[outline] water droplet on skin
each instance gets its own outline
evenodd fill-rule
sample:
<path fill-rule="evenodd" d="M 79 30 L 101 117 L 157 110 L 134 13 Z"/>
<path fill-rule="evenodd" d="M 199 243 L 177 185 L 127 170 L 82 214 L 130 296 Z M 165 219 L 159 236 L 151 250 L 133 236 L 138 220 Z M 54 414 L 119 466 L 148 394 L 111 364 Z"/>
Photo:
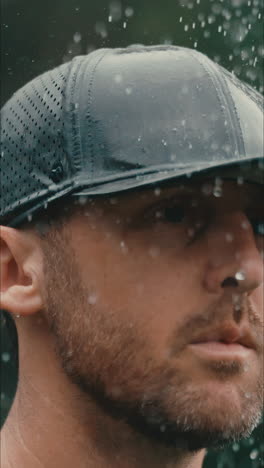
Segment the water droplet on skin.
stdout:
<path fill-rule="evenodd" d="M 234 240 L 234 236 L 230 233 L 226 233 L 225 238 L 228 243 L 230 243 Z"/>
<path fill-rule="evenodd" d="M 89 295 L 88 298 L 88 302 L 91 306 L 92 305 L 96 304 L 97 300 L 97 294 L 95 293 L 93 293 Z"/>
<path fill-rule="evenodd" d="M 235 279 L 239 280 L 237 281 L 241 281 L 245 280 L 246 276 L 244 272 L 242 271 L 238 271 L 235 275 Z"/>
<path fill-rule="evenodd" d="M 250 228 L 250 223 L 247 221 L 243 221 L 241 224 L 242 229 L 246 230 Z"/>
<path fill-rule="evenodd" d="M 221 179 L 221 178 L 216 177 L 218 178 L 215 179 L 215 185 L 213 189 L 213 195 L 216 197 L 221 197 L 223 193 L 222 188 L 222 183 L 223 183 Z"/>
<path fill-rule="evenodd" d="M 120 244 L 121 250 L 123 254 L 127 254 L 129 250 L 128 247 L 124 241 L 121 241 Z"/>
<path fill-rule="evenodd" d="M 78 200 L 79 205 L 83 206 L 84 205 L 86 204 L 87 200 L 87 196 L 80 196 Z"/>
<path fill-rule="evenodd" d="M 153 258 L 157 258 L 160 254 L 160 249 L 157 247 L 154 246 L 152 247 L 148 250 L 149 255 Z"/>
<path fill-rule="evenodd" d="M 240 175 L 237 179 L 237 184 L 239 185 L 243 185 L 244 181 L 244 178 L 241 176 Z"/>
<path fill-rule="evenodd" d="M 241 296 L 237 294 L 232 294 L 232 302 L 233 304 L 237 304 L 241 302 Z"/>
<path fill-rule="evenodd" d="M 111 205 L 116 205 L 118 202 L 117 198 L 112 197 L 112 198 L 109 199 Z"/>
<path fill-rule="evenodd" d="M 188 228 L 187 234 L 189 238 L 190 236 L 190 238 L 194 236 L 195 232 L 195 230 L 190 228 L 189 230 Z"/>

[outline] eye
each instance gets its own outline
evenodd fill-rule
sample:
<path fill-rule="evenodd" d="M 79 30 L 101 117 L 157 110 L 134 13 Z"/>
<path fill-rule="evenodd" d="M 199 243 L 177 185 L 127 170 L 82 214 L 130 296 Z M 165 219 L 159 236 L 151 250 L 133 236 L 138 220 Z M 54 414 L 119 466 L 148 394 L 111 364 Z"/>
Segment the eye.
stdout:
<path fill-rule="evenodd" d="M 172 204 L 174 205 L 164 207 L 163 212 L 163 218 L 167 221 L 171 223 L 175 223 L 177 224 L 183 222 L 186 216 L 186 211 L 185 207 L 181 204 Z"/>
<path fill-rule="evenodd" d="M 152 207 L 150 211 L 146 214 L 145 219 L 148 219 L 152 221 L 158 221 L 170 223 L 175 224 L 179 224 L 183 222 L 186 218 L 187 214 L 187 209 L 184 202 L 178 201 L 173 201 L 167 200 L 159 204 Z"/>

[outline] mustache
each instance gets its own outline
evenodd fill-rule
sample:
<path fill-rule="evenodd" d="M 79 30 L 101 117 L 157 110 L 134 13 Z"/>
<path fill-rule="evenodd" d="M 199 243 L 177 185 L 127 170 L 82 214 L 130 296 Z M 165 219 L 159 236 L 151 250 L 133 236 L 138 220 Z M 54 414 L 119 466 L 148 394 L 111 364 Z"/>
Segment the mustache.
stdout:
<path fill-rule="evenodd" d="M 176 329 L 171 338 L 170 343 L 171 355 L 173 356 L 179 352 L 189 343 L 193 340 L 198 331 L 216 329 L 228 323 L 238 326 L 247 319 L 250 330 L 258 345 L 259 351 L 263 350 L 264 333 L 263 312 L 259 313 L 249 297 L 241 294 L 234 294 L 231 296 L 223 298 L 212 304 L 212 303 L 204 310 L 198 314 L 197 313 L 190 315 L 182 325 Z"/>

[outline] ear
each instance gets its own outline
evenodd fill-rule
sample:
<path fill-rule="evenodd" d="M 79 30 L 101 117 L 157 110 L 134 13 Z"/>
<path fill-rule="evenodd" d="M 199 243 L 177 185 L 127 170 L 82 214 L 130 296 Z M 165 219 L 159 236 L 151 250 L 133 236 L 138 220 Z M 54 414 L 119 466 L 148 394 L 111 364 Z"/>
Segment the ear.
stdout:
<path fill-rule="evenodd" d="M 43 306 L 43 302 L 40 288 L 42 276 L 42 251 L 36 236 L 32 232 L 19 230 L 1 225 L 0 230 L 0 267 L 1 289 L 0 308 L 14 314 L 26 316 L 37 312 L 41 310 Z"/>

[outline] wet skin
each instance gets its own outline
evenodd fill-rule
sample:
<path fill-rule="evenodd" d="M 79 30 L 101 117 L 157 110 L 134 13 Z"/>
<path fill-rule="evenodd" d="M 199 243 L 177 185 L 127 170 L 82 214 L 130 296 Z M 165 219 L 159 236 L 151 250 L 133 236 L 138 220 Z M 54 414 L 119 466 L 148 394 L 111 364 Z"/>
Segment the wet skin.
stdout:
<path fill-rule="evenodd" d="M 44 308 L 39 312 L 47 325 L 47 345 L 54 342 L 65 375 L 80 391 L 77 403 L 70 385 L 65 393 L 66 416 L 73 414 L 83 428 L 86 423 L 87 400 L 88 394 L 101 412 L 99 430 L 89 434 L 90 440 L 110 461 L 119 446 L 122 461 L 127 460 L 127 466 L 198 466 L 198 454 L 206 447 L 216 447 L 249 435 L 260 421 L 263 407 L 263 207 L 261 186 L 224 181 L 216 192 L 214 182 L 203 179 L 181 185 L 171 185 L 114 196 L 108 200 L 86 201 L 81 199 L 76 212 L 64 229 L 64 243 L 54 241 L 54 251 L 50 242 L 43 243 L 43 279 L 40 290 Z M 250 330 L 255 346 L 245 358 L 231 355 L 227 358 L 202 356 L 189 345 L 203 332 L 218 328 L 231 337 L 233 329 Z M 52 385 L 59 384 L 64 377 L 55 372 Z M 20 323 L 22 337 L 24 325 Z M 190 453 L 194 464 L 190 464 Z"/>

